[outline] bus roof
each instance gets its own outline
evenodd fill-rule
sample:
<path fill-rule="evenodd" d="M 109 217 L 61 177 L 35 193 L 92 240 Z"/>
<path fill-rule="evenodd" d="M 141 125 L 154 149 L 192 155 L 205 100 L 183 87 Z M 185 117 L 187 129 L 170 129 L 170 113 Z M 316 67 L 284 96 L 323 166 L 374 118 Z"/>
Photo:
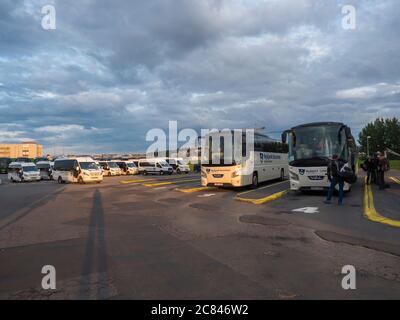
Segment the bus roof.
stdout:
<path fill-rule="evenodd" d="M 9 165 L 9 167 L 31 167 L 36 165 L 34 163 L 18 162 L 11 162 Z"/>
<path fill-rule="evenodd" d="M 346 124 L 339 122 L 315 122 L 313 123 L 309 123 L 296 126 L 291 129 L 294 129 L 307 127 L 322 126 L 342 126 Z"/>

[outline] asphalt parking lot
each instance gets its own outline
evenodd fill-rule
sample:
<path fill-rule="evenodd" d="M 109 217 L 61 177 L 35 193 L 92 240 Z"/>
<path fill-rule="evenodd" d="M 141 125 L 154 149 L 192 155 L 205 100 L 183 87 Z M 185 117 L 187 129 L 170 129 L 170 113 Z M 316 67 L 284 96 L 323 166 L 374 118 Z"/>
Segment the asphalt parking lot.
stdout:
<path fill-rule="evenodd" d="M 0 298 L 5 299 L 309 299 L 399 299 L 400 293 L 400 171 L 391 171 L 388 178 L 391 188 L 381 192 L 374 186 L 366 188 L 361 177 L 350 193 L 346 194 L 344 207 L 323 204 L 324 196 L 320 193 L 299 194 L 288 191 L 288 182 L 276 181 L 261 185 L 257 190 L 204 188 L 199 185 L 200 178 L 198 174 L 163 176 L 125 176 L 105 178 L 103 184 L 73 185 L 47 181 L 36 183 L 8 183 L 2 174 L 0 189 Z M 41 289 L 42 271 L 43 265 L 53 265 L 57 271 L 57 290 L 46 291 Z M 342 277 L 341 270 L 344 265 L 353 265 L 357 271 L 357 290 L 344 290 L 341 285 Z"/>

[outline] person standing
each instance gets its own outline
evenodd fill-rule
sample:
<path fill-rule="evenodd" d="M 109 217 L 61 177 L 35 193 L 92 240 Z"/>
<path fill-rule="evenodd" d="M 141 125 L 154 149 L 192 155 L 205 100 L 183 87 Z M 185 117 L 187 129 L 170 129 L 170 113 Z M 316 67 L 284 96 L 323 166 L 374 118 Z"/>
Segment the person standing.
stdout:
<path fill-rule="evenodd" d="M 388 171 L 389 171 L 389 163 L 387 159 L 384 154 L 378 153 L 378 167 L 377 165 L 378 179 L 379 189 L 382 190 L 388 187 L 388 186 L 385 182 L 385 172 Z"/>
<path fill-rule="evenodd" d="M 328 165 L 327 172 L 328 179 L 330 182 L 330 186 L 327 195 L 326 199 L 323 203 L 330 204 L 331 204 L 331 201 L 336 185 L 339 185 L 339 194 L 338 205 L 343 205 L 344 191 L 344 180 L 340 175 L 340 170 L 344 165 L 343 160 L 342 162 L 339 158 L 338 160 L 338 155 L 333 155 L 333 156 Z"/>
<path fill-rule="evenodd" d="M 364 163 L 364 167 L 367 173 L 367 184 L 371 184 L 372 181 L 372 184 L 375 180 L 375 164 L 374 160 L 372 156 L 369 156 L 367 160 Z"/>

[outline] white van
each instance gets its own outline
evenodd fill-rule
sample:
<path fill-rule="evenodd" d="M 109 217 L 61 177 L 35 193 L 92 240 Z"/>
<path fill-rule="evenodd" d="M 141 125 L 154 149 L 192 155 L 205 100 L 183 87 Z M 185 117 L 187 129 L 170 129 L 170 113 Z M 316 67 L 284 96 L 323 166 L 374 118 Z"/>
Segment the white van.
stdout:
<path fill-rule="evenodd" d="M 36 166 L 40 172 L 41 179 L 44 180 L 51 180 L 52 178 L 52 165 L 50 161 L 38 161 L 36 164 Z"/>
<path fill-rule="evenodd" d="M 161 159 L 140 159 L 138 163 L 138 167 L 139 173 L 141 173 L 145 175 L 150 174 L 158 174 L 162 175 L 167 174 L 171 175 L 173 173 L 173 169 L 172 168 L 165 160 Z"/>
<path fill-rule="evenodd" d="M 118 166 L 116 162 L 112 161 L 99 161 L 99 163 L 102 168 L 103 172 L 103 176 L 117 176 L 122 174 L 120 167 Z"/>
<path fill-rule="evenodd" d="M 64 158 L 55 160 L 52 174 L 54 179 L 58 181 L 58 183 L 85 183 L 94 182 L 98 183 L 102 182 L 103 178 L 102 170 L 97 166 L 94 160 L 90 157 L 79 157 L 75 158 Z"/>
<path fill-rule="evenodd" d="M 117 165 L 120 167 L 122 174 L 127 175 L 134 175 L 138 174 L 138 169 L 133 161 L 127 160 L 129 161 L 121 160 L 116 160 Z"/>
<path fill-rule="evenodd" d="M 9 164 L 8 171 L 8 179 L 12 182 L 37 181 L 41 181 L 40 172 L 34 163 L 14 162 L 13 162 Z"/>
<path fill-rule="evenodd" d="M 177 174 L 184 173 L 188 174 L 190 171 L 190 169 L 188 165 L 183 159 L 184 158 L 167 158 L 166 161 L 173 169 Z"/>

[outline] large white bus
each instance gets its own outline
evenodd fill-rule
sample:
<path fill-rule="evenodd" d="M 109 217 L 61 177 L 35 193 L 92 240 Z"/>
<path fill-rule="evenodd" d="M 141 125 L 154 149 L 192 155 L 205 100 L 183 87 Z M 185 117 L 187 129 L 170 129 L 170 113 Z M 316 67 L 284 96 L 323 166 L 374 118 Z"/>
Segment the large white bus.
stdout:
<path fill-rule="evenodd" d="M 314 190 L 324 190 L 329 188 L 329 182 L 327 176 L 327 167 L 334 154 L 336 155 L 357 175 L 357 165 L 358 153 L 354 137 L 352 136 L 350 128 L 342 123 L 334 122 L 319 122 L 300 125 L 286 131 L 282 135 L 282 142 L 287 143 L 289 148 L 289 168 L 290 186 L 291 190 L 301 191 Z M 344 190 L 349 191 L 352 185 L 345 182 Z"/>
<path fill-rule="evenodd" d="M 54 167 L 52 173 L 53 179 L 58 181 L 58 183 L 85 183 L 94 182 L 99 183 L 103 181 L 103 176 L 102 171 L 91 157 L 72 157 L 70 158 L 66 158 L 56 159 L 54 162 Z"/>
<path fill-rule="evenodd" d="M 242 137 L 240 141 L 235 139 L 233 129 L 230 135 L 223 134 L 222 132 L 215 132 L 205 136 L 204 139 L 201 158 L 201 182 L 202 186 L 232 187 L 252 186 L 254 188 L 261 182 L 277 179 L 284 180 L 288 172 L 288 163 L 287 146 L 279 141 L 273 139 L 261 133 L 254 133 L 253 143 L 245 143 L 248 137 L 244 131 L 241 132 Z M 239 157 L 235 155 L 236 150 L 241 150 Z M 232 148 L 224 148 L 228 142 Z M 225 139 L 233 139 L 229 142 Z M 241 148 L 236 144 L 241 144 Z"/>

